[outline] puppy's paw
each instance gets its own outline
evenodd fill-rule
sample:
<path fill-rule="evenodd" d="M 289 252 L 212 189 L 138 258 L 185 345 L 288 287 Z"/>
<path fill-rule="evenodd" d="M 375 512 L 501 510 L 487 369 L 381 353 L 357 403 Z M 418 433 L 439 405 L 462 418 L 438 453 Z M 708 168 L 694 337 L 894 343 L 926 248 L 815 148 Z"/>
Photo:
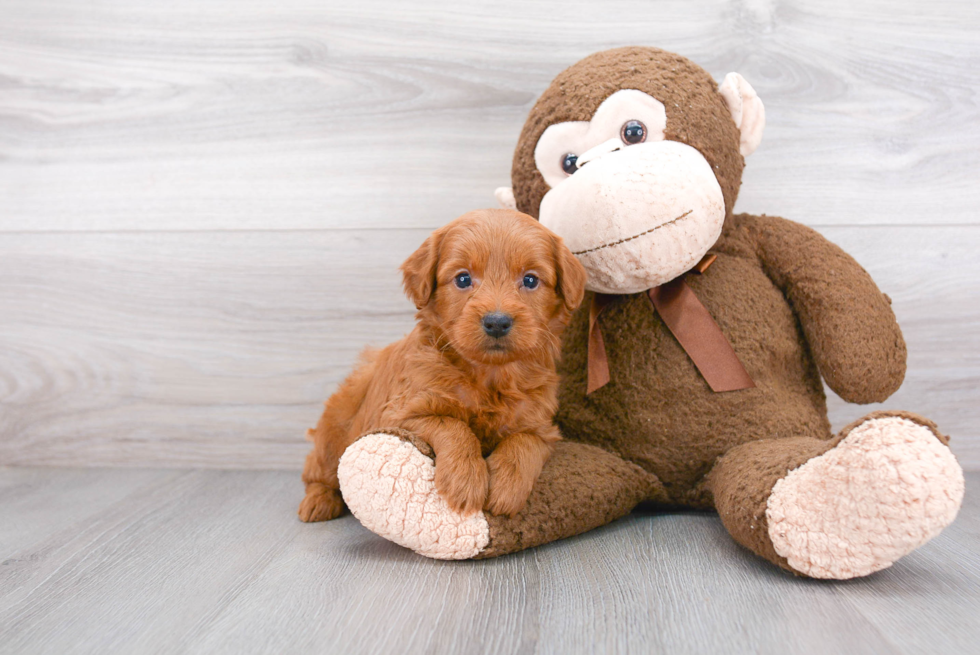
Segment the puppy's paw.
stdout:
<path fill-rule="evenodd" d="M 459 455 L 452 453 L 437 458 L 435 469 L 435 481 L 436 487 L 451 509 L 464 515 L 469 515 L 482 510 L 487 499 L 489 476 L 486 460 L 478 455 Z"/>
<path fill-rule="evenodd" d="M 505 453 L 496 451 L 486 458 L 490 476 L 490 487 L 486 508 L 490 513 L 498 515 L 513 515 L 519 512 L 525 506 L 537 476 L 523 471 L 513 459 Z"/>
<path fill-rule="evenodd" d="M 334 489 L 330 489 L 319 483 L 312 483 L 308 485 L 306 495 L 299 507 L 298 514 L 301 521 L 306 522 L 316 522 L 330 520 L 338 517 L 343 513 L 345 506 L 339 492 Z"/>

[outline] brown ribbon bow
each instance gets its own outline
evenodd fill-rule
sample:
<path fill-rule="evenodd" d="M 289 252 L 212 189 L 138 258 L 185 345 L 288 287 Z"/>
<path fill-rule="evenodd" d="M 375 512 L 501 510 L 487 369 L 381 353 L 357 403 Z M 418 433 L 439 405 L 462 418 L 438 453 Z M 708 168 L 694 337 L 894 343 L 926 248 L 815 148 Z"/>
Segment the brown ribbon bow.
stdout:
<path fill-rule="evenodd" d="M 721 330 L 708 311 L 685 282 L 684 275 L 650 290 L 646 293 L 665 324 L 686 352 L 714 392 L 731 391 L 755 387 L 754 383 Z M 607 355 L 598 319 L 602 312 L 618 296 L 596 293 L 590 308 L 588 351 L 588 395 L 610 381 Z M 708 255 L 691 271 L 702 273 L 716 260 L 716 255 Z"/>

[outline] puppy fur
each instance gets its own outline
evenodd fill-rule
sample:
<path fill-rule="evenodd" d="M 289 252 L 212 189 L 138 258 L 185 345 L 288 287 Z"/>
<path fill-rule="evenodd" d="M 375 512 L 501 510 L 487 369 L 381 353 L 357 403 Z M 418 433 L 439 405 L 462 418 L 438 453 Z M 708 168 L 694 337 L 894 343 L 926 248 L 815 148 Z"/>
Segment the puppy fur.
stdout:
<path fill-rule="evenodd" d="M 560 335 L 583 298 L 586 272 L 561 239 L 527 215 L 508 210 L 483 210 L 468 213 L 435 231 L 402 266 L 405 292 L 418 308 L 416 327 L 407 337 L 379 351 L 365 351 L 357 368 L 328 400 L 318 426 L 307 434 L 315 445 L 306 460 L 303 476 L 307 493 L 298 510 L 302 521 L 321 521 L 338 517 L 345 509 L 337 478 L 338 461 L 346 448 L 362 434 L 394 427 L 411 431 L 431 445 L 435 453 L 436 488 L 454 510 L 468 514 L 484 509 L 492 513 L 511 515 L 522 509 L 560 434 L 552 420 L 558 408 L 556 364 L 560 353 Z M 492 337 L 484 327 L 484 316 L 500 312 L 512 318 L 512 326 L 505 336 Z M 468 272 L 471 284 L 460 289 L 459 274 Z M 529 273 L 539 279 L 533 289 L 524 280 Z"/>

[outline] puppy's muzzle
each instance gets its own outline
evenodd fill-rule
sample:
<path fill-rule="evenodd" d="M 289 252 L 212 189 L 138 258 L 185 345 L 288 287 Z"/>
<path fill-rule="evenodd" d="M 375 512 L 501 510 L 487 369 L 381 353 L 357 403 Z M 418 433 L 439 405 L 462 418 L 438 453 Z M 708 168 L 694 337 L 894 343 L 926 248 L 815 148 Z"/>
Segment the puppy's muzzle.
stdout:
<path fill-rule="evenodd" d="M 506 336 L 513 326 L 513 319 L 510 315 L 498 312 L 485 314 L 482 320 L 483 329 L 488 336 L 495 338 L 500 338 Z"/>

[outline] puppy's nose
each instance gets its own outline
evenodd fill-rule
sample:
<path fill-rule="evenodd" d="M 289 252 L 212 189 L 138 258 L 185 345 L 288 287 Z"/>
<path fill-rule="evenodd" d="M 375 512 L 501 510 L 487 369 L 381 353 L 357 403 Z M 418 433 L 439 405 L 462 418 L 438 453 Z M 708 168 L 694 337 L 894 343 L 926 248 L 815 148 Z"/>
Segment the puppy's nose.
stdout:
<path fill-rule="evenodd" d="M 508 334 L 513 324 L 513 320 L 511 316 L 503 313 L 495 312 L 484 315 L 482 322 L 485 333 L 494 338 L 499 338 Z"/>

